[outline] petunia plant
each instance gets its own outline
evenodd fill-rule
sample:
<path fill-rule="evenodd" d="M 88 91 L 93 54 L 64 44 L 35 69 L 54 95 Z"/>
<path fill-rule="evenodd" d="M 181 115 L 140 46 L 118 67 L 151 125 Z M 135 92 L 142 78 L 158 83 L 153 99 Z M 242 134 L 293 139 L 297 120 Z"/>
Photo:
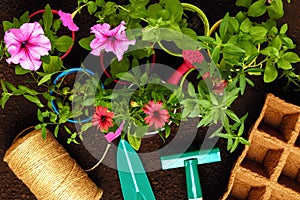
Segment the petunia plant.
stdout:
<path fill-rule="evenodd" d="M 66 13 L 62 10 L 52 10 L 48 4 L 44 9 L 29 15 L 28 11 L 18 19 L 14 18 L 12 22 L 3 21 L 4 37 L 0 44 L 0 58 L 15 67 L 15 74 L 20 75 L 27 74 L 30 82 L 40 89 L 36 90 L 22 85 L 15 86 L 8 82 L 1 80 L 2 92 L 0 102 L 3 109 L 10 96 L 22 96 L 39 107 L 37 113 L 39 122 L 35 128 L 42 129 L 43 137 L 46 138 L 46 127 L 53 126 L 55 137 L 61 125 L 71 135 L 67 142 L 78 143 L 78 136 L 92 127 L 97 128 L 105 137 L 110 142 L 119 137 L 126 138 L 135 149 L 139 149 L 144 135 L 158 133 L 164 141 L 170 136 L 172 124 L 179 125 L 180 121 L 195 117 L 199 118 L 198 127 L 209 126 L 216 127 L 210 137 L 218 136 L 228 140 L 227 149 L 232 152 L 236 149 L 239 143 L 249 144 L 243 136 L 246 113 L 238 117 L 230 108 L 235 99 L 244 94 L 247 84 L 255 86 L 251 79 L 252 75 L 261 75 L 266 84 L 284 76 L 288 83 L 293 83 L 300 89 L 300 75 L 296 74 L 293 64 L 300 61 L 299 56 L 293 52 L 295 45 L 287 35 L 288 24 L 278 25 L 278 20 L 284 15 L 283 0 L 237 0 L 236 5 L 242 9 L 235 15 L 228 13 L 210 29 L 208 20 L 204 13 L 196 6 L 176 0 L 161 0 L 151 4 L 149 0 L 130 0 L 125 4 L 102 0 L 77 0 L 78 5 L 73 13 Z M 78 39 L 80 46 L 100 61 L 100 66 L 108 78 L 104 80 L 99 75 L 84 67 L 72 69 L 64 64 L 64 59 L 72 49 L 75 39 L 75 32 L 80 30 L 75 18 L 84 8 L 95 19 L 88 35 Z M 183 58 L 183 62 L 173 75 L 165 80 L 154 74 L 157 49 L 172 56 Z M 195 30 L 189 28 L 188 19 L 191 11 L 197 15 L 204 24 L 204 33 L 198 36 Z M 78 123 L 81 129 L 74 133 L 66 126 L 67 122 Z M 198 72 L 192 83 L 184 86 L 185 81 L 192 70 Z M 77 73 L 76 81 L 73 85 L 65 81 L 70 73 Z M 145 70 L 140 68 L 145 65 Z"/>

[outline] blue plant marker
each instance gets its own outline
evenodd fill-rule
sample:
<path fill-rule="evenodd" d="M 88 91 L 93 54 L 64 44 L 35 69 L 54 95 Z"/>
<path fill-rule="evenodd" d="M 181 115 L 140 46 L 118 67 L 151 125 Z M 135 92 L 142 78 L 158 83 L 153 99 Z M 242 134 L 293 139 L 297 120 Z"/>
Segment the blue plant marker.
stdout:
<path fill-rule="evenodd" d="M 128 142 L 122 139 L 121 139 L 118 146 L 117 157 L 117 162 L 118 172 L 122 190 L 124 200 L 155 200 L 155 197 L 153 193 L 152 189 L 145 171 L 141 161 L 138 155 Z"/>

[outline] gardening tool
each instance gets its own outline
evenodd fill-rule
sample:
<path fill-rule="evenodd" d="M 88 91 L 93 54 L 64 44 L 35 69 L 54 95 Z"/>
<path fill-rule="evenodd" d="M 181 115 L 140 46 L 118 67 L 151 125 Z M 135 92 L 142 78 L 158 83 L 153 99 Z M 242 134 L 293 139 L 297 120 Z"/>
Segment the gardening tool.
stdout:
<path fill-rule="evenodd" d="M 118 146 L 117 155 L 117 165 L 119 177 L 123 194 L 124 200 L 156 200 L 154 195 L 150 184 L 142 163 L 140 159 L 135 151 L 127 141 L 121 139 Z"/>
<path fill-rule="evenodd" d="M 187 191 L 189 200 L 202 200 L 202 194 L 200 182 L 197 165 L 221 161 L 220 152 L 218 148 L 214 148 L 214 149 L 203 150 L 184 153 L 185 154 L 178 154 L 166 156 L 161 157 L 162 168 L 163 170 L 167 169 L 171 169 L 181 167 L 185 167 L 186 177 Z"/>
<path fill-rule="evenodd" d="M 191 69 L 194 68 L 193 63 L 197 63 L 201 64 L 204 59 L 204 57 L 200 50 L 183 50 L 182 52 L 182 56 L 184 60 L 184 61 L 175 72 L 171 75 L 167 81 L 167 83 L 173 84 L 177 84 L 185 73 Z"/>

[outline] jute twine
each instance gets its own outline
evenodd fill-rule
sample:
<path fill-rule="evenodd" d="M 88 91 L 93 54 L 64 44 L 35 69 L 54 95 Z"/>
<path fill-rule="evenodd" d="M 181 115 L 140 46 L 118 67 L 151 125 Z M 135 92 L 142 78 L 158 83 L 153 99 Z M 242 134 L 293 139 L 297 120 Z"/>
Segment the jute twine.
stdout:
<path fill-rule="evenodd" d="M 97 187 L 75 161 L 57 141 L 52 134 L 52 133 L 47 130 L 47 139 L 45 140 L 41 139 L 41 130 L 34 130 L 23 137 L 16 140 L 6 153 L 3 160 L 8 163 L 9 166 L 19 179 L 21 179 L 36 197 L 37 199 L 48 200 L 98 200 L 101 198 L 103 191 Z"/>

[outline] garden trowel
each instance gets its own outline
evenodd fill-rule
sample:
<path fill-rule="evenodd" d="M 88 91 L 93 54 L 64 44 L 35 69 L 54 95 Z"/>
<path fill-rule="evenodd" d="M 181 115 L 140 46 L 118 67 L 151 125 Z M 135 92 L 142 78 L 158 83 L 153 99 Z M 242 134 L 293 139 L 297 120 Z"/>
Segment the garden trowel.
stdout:
<path fill-rule="evenodd" d="M 121 139 L 118 146 L 117 155 L 117 165 L 119 177 L 123 194 L 124 200 L 155 200 L 155 197 L 153 193 L 152 189 L 145 171 L 141 161 L 138 155 L 128 142 L 122 139 Z"/>

